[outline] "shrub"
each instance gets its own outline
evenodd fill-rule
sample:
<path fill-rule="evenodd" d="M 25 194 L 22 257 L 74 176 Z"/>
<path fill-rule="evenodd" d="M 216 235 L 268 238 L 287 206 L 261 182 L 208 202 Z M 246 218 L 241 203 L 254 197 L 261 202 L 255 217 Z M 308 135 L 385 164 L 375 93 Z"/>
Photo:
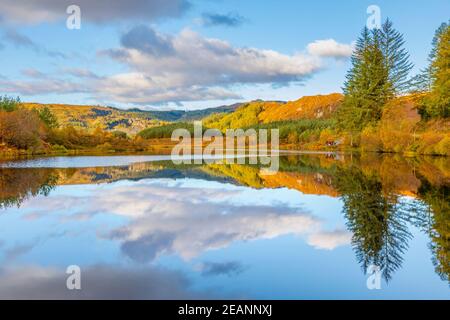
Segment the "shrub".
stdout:
<path fill-rule="evenodd" d="M 3 142 L 11 146 L 22 149 L 34 148 L 41 144 L 41 138 L 45 136 L 45 132 L 38 116 L 35 112 L 23 109 L 17 109 L 19 110 L 8 112 L 0 112 L 0 136 Z"/>
<path fill-rule="evenodd" d="M 13 98 L 6 96 L 0 96 L 0 111 L 12 112 L 17 110 L 20 103 L 20 99 L 19 97 L 15 98 Z"/>
<path fill-rule="evenodd" d="M 112 132 L 113 137 L 122 139 L 126 139 L 128 138 L 127 133 L 122 131 L 117 130 Z"/>

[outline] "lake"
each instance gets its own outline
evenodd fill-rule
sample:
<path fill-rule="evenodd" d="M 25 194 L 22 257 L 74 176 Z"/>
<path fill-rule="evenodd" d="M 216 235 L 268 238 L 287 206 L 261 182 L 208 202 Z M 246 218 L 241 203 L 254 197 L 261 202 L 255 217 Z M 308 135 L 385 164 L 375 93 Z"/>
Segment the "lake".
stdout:
<path fill-rule="evenodd" d="M 307 154 L 290 154 L 280 156 L 279 171 L 271 175 L 263 174 L 261 166 L 248 164 L 213 163 L 176 165 L 163 156 L 52 157 L 0 162 L 0 298 L 63 299 L 121 298 L 128 299 L 446 299 L 450 298 L 450 159 L 442 157 L 405 158 L 393 155 Z M 67 290 L 68 266 L 79 266 L 81 290 Z"/>

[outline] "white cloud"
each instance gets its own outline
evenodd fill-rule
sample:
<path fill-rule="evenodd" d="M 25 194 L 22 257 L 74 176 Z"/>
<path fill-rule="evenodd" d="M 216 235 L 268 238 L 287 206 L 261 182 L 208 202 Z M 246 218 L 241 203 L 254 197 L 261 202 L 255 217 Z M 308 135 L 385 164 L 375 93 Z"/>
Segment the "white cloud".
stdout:
<path fill-rule="evenodd" d="M 140 26 L 133 29 L 122 37 L 122 48 L 100 52 L 128 65 L 132 72 L 108 77 L 98 82 L 97 90 L 108 95 L 112 95 L 113 99 L 123 102 L 142 103 L 156 103 L 235 98 L 239 97 L 232 92 L 230 86 L 238 84 L 255 84 L 272 83 L 285 84 L 302 81 L 313 75 L 321 69 L 321 60 L 314 56 L 299 53 L 292 55 L 287 55 L 271 50 L 235 47 L 226 41 L 203 37 L 187 28 L 174 36 L 162 35 L 147 27 Z"/>
<path fill-rule="evenodd" d="M 343 58 L 347 58 L 351 56 L 353 49 L 353 44 L 342 44 L 337 42 L 333 39 L 328 39 L 326 40 L 317 40 L 312 43 L 308 44 L 307 49 L 308 52 L 313 55 L 324 57 Z"/>
<path fill-rule="evenodd" d="M 139 104 L 154 104 L 170 102 L 212 100 L 239 99 L 240 96 L 227 89 L 216 87 L 204 87 L 195 85 L 174 87 L 167 88 L 150 77 L 138 72 L 119 74 L 101 79 L 94 84 L 96 88 L 96 92 L 98 96 L 105 100 L 109 99 L 117 102 Z"/>

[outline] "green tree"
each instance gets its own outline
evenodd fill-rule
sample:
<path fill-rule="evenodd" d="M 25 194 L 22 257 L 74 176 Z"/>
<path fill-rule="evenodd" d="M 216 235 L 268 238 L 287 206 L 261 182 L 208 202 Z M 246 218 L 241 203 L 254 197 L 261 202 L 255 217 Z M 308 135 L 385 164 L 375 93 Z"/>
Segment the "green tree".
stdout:
<path fill-rule="evenodd" d="M 47 107 L 45 107 L 37 111 L 40 119 L 45 124 L 47 128 L 56 128 L 59 126 L 57 118 L 54 113 L 52 113 L 50 109 Z"/>
<path fill-rule="evenodd" d="M 355 49 L 351 59 L 352 66 L 347 74 L 343 89 L 345 96 L 343 103 L 338 114 L 339 123 L 342 128 L 352 132 L 359 131 L 369 123 L 376 122 L 381 118 L 382 111 L 382 107 L 392 95 L 392 87 L 389 80 L 389 70 L 386 64 L 386 59 L 383 53 L 381 32 L 377 30 L 370 31 L 365 27 L 357 41 Z"/>
<path fill-rule="evenodd" d="M 12 112 L 13 111 L 17 110 L 18 107 L 20 103 L 20 99 L 19 97 L 15 98 L 9 97 L 5 95 L 4 97 L 0 96 L 0 111 Z"/>
<path fill-rule="evenodd" d="M 437 30 L 437 36 L 434 41 L 434 49 L 431 54 L 431 58 L 432 58 L 430 67 L 431 93 L 425 100 L 425 110 L 426 116 L 434 118 L 445 118 L 450 116 L 450 24 L 444 24 Z"/>
<path fill-rule="evenodd" d="M 432 88 L 432 83 L 431 76 L 433 69 L 433 63 L 436 58 L 437 48 L 439 41 L 441 35 L 449 24 L 443 22 L 435 32 L 432 42 L 432 48 L 428 56 L 428 66 L 420 71 L 420 73 L 415 76 L 411 81 L 410 90 L 413 92 L 430 92 Z"/>
<path fill-rule="evenodd" d="M 419 214 L 415 218 L 415 225 L 428 234 L 431 240 L 429 246 L 433 255 L 432 261 L 435 267 L 436 273 L 440 276 L 442 280 L 450 282 L 450 185 L 434 185 L 426 180 L 422 180 L 418 193 L 420 197 L 422 205 L 416 210 Z"/>
<path fill-rule="evenodd" d="M 333 184 L 337 189 L 344 204 L 343 208 L 348 228 L 352 233 L 352 244 L 357 258 L 365 273 L 370 265 L 379 266 L 386 281 L 390 280 L 394 272 L 402 266 L 403 254 L 407 248 L 411 235 L 407 227 L 408 216 L 406 211 L 402 209 L 402 204 L 398 202 L 398 197 L 391 194 L 385 194 L 382 189 L 382 185 L 378 177 L 374 175 L 366 176 L 358 167 L 352 166 L 347 169 L 337 169 L 334 179 Z"/>
<path fill-rule="evenodd" d="M 407 90 L 409 86 L 410 81 L 408 77 L 410 71 L 413 67 L 408 53 L 404 47 L 405 42 L 401 33 L 394 29 L 392 21 L 390 19 L 386 19 L 382 26 L 380 33 L 379 31 L 380 36 L 381 48 L 385 59 L 385 63 L 388 70 L 390 83 L 394 94 L 398 94 Z"/>
<path fill-rule="evenodd" d="M 369 30 L 366 26 L 362 31 L 357 41 L 351 60 L 352 65 L 347 74 L 343 89 L 345 96 L 343 103 L 338 113 L 338 117 L 340 128 L 350 132 L 353 146 L 353 136 L 358 133 L 366 126 L 376 124 L 381 118 L 384 105 L 391 99 L 406 90 L 410 82 L 408 78 L 409 72 L 413 66 L 409 60 L 409 55 L 404 46 L 405 42 L 401 33 L 394 28 L 392 23 L 388 18 L 383 24 L 381 29 Z"/>

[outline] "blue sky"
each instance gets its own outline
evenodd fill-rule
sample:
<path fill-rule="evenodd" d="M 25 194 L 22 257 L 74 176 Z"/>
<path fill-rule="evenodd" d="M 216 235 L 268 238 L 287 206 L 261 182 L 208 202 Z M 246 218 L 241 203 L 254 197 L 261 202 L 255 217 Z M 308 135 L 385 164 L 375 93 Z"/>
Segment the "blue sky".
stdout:
<path fill-rule="evenodd" d="M 434 30 L 449 18 L 450 2 L 445 0 L 419 1 L 360 1 L 329 1 L 181 0 L 139 0 L 117 1 L 112 5 L 107 1 L 68 0 L 24 1 L 3 0 L 0 6 L 0 58 L 3 63 L 0 72 L 0 94 L 19 95 L 23 100 L 46 103 L 105 104 L 124 108 L 133 107 L 166 109 L 183 108 L 190 109 L 216 106 L 252 99 L 279 100 L 294 100 L 304 95 L 323 94 L 340 91 L 349 62 L 352 44 L 369 16 L 366 11 L 369 5 L 378 5 L 382 19 L 391 18 L 396 28 L 404 34 L 408 51 L 415 66 L 413 73 L 425 66 Z M 66 26 L 66 7 L 71 4 L 79 5 L 81 12 L 81 30 L 69 30 Z"/>

